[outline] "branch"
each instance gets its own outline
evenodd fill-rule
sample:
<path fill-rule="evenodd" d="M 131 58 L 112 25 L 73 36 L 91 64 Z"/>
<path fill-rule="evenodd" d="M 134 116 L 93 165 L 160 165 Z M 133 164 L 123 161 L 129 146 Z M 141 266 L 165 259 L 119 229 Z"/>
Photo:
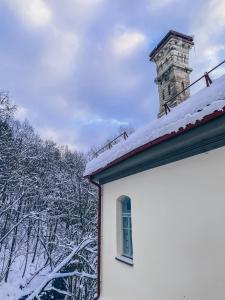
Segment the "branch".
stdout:
<path fill-rule="evenodd" d="M 50 281 L 56 278 L 60 278 L 73 276 L 77 275 L 78 276 L 83 276 L 91 278 L 95 278 L 92 276 L 97 276 L 95 275 L 91 275 L 83 272 L 81 273 L 77 272 L 77 271 L 69 273 L 59 273 L 61 269 L 67 265 L 73 258 L 75 254 L 76 254 L 83 249 L 88 245 L 94 241 L 93 239 L 89 239 L 84 241 L 78 246 L 57 266 L 55 268 L 47 277 L 42 283 L 27 299 L 27 300 L 31 300 L 38 296 L 41 292 L 48 284 Z"/>
<path fill-rule="evenodd" d="M 61 294 L 66 295 L 72 297 L 72 294 L 66 291 L 54 288 L 55 287 L 52 287 L 47 290 L 53 290 Z"/>
<path fill-rule="evenodd" d="M 90 262 L 83 256 L 79 254 L 78 253 L 78 257 L 82 258 L 89 266 L 93 272 L 96 272 L 95 268 L 94 268 Z"/>
<path fill-rule="evenodd" d="M 49 265 L 49 263 L 45 263 L 44 266 L 43 266 L 33 274 L 31 278 L 26 282 L 25 286 L 27 287 L 30 283 L 43 269 Z"/>
<path fill-rule="evenodd" d="M 18 202 L 21 200 L 24 194 L 24 192 L 22 195 L 9 206 L 1 212 L 0 213 L 0 217 L 7 211 L 12 207 Z"/>
<path fill-rule="evenodd" d="M 80 277 L 84 277 L 92 279 L 96 279 L 96 274 L 89 274 L 85 272 L 81 272 L 75 271 L 74 272 L 62 273 L 56 273 L 51 276 L 48 277 L 50 277 L 49 281 L 55 279 L 69 277 L 75 276 Z"/>
<path fill-rule="evenodd" d="M 31 215 L 27 215 L 24 217 L 11 228 L 0 240 L 0 243 L 2 243 L 2 242 L 15 228 L 21 223 L 22 223 L 23 220 L 30 216 Z"/>

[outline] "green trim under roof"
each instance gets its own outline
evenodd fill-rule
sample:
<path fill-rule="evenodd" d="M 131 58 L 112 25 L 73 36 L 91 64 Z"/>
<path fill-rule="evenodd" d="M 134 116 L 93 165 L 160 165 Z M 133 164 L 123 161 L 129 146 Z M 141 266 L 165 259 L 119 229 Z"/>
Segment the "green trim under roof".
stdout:
<path fill-rule="evenodd" d="M 225 146 L 225 115 L 222 115 L 198 127 L 195 127 L 183 133 L 152 147 L 124 160 L 113 166 L 95 175 L 91 176 L 94 181 L 104 184 L 124 177 L 173 162 L 218 148 L 224 146 Z"/>

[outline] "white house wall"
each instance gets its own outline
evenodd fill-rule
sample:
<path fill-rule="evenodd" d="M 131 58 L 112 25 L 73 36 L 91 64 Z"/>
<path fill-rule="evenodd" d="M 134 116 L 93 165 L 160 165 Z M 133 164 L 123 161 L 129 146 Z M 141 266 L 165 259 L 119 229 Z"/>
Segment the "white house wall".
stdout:
<path fill-rule="evenodd" d="M 102 257 L 102 295 L 104 300 L 200 300 L 225 299 L 225 147 L 216 150 L 127 177 L 104 185 L 103 194 L 103 237 L 102 246 L 103 250 Z M 117 250 L 116 199 L 122 195 L 130 196 L 132 203 L 132 215 L 134 262 L 133 267 L 116 260 Z"/>

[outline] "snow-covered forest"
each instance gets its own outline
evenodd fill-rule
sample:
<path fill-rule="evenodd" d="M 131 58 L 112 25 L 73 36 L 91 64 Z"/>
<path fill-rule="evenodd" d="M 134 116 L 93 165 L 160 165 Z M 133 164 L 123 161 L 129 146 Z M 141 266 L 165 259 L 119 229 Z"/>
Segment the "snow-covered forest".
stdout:
<path fill-rule="evenodd" d="M 14 115 L 16 108 L 11 103 L 7 94 L 1 92 L 0 97 L 0 299 L 4 300 L 35 299 L 65 299 L 88 300 L 94 298 L 96 287 L 96 276 L 97 244 L 96 240 L 97 204 L 97 192 L 94 186 L 82 177 L 87 159 L 83 153 L 69 151 L 66 147 L 58 147 L 53 141 L 44 141 L 36 134 L 31 126 L 26 122 L 21 123 L 15 119 Z"/>

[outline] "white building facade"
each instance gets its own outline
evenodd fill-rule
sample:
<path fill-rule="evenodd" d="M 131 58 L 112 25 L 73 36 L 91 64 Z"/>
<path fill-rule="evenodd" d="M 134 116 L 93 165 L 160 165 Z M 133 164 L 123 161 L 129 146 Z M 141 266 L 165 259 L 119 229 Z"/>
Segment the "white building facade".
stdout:
<path fill-rule="evenodd" d="M 202 300 L 225 299 L 225 200 L 223 196 L 223 189 L 225 177 L 225 147 L 139 173 L 105 184 L 103 190 L 102 239 L 102 295 L 104 300 L 137 300 L 145 299 L 170 300 L 179 299 Z M 118 200 L 123 195 L 130 196 L 131 204 L 133 251 L 133 265 L 129 265 L 114 258 L 122 254 L 118 250 L 118 210 Z"/>

